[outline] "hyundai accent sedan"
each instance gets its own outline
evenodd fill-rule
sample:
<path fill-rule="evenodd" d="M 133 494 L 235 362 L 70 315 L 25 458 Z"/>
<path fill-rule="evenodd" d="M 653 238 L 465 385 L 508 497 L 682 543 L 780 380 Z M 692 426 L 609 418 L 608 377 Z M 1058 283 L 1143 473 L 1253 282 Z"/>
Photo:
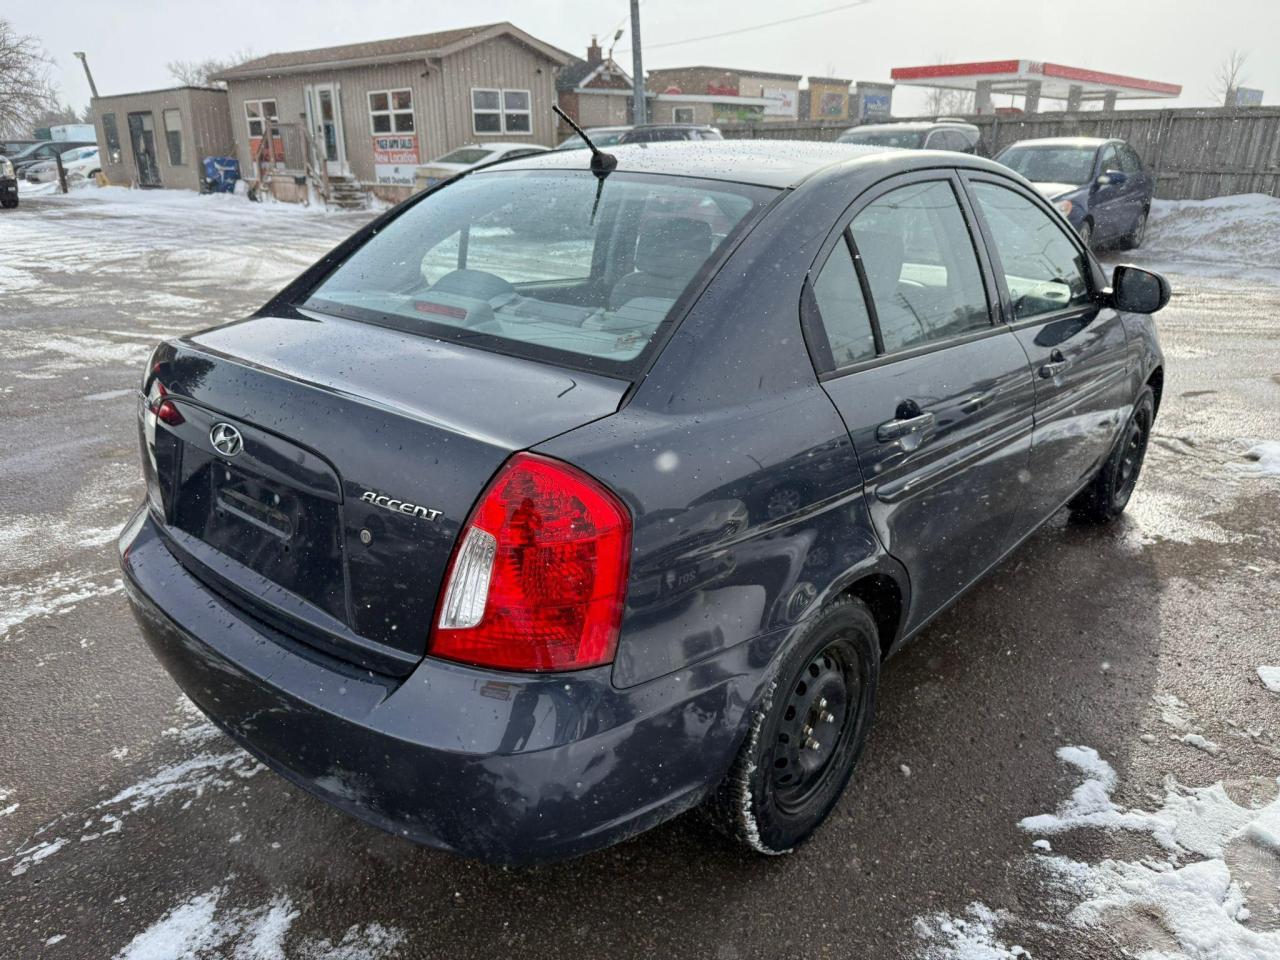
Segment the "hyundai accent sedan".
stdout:
<path fill-rule="evenodd" d="M 1064 219 L 1025 180 L 991 161 L 948 153 L 757 141 L 616 147 L 616 167 L 583 151 L 552 152 L 472 172 L 397 206 L 343 243 L 250 317 L 161 344 L 147 365 L 138 404 L 146 498 L 119 539 L 128 595 L 147 642 L 187 695 L 236 741 L 290 781 L 359 818 L 419 842 L 484 860 L 523 863 L 562 859 L 611 844 L 697 806 L 727 834 L 764 853 L 784 853 L 809 837 L 836 805 L 867 739 L 882 663 L 1064 505 L 1082 521 L 1107 522 L 1124 510 L 1138 477 L 1163 385 L 1163 361 L 1151 317 L 1170 296 L 1160 276 L 1122 265 L 1108 278 Z M 528 219 L 530 205 L 573 221 L 555 240 L 532 242 L 505 224 Z"/>

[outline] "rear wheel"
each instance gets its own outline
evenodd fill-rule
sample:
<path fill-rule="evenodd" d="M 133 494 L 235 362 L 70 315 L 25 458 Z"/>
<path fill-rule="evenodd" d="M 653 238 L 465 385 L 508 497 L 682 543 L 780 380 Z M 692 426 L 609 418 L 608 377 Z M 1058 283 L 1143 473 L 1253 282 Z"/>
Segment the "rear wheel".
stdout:
<path fill-rule="evenodd" d="M 1090 483 L 1070 504 L 1072 518 L 1083 522 L 1100 524 L 1111 522 L 1124 511 L 1136 485 L 1144 460 L 1154 416 L 1154 396 L 1150 387 L 1145 387 L 1138 399 L 1113 452 Z"/>
<path fill-rule="evenodd" d="M 706 812 L 718 829 L 760 853 L 785 854 L 808 837 L 825 820 L 845 788 L 864 745 L 872 718 L 880 663 L 877 627 L 864 603 L 852 598 L 841 598 L 821 613 L 787 655 L 753 719 L 750 731 L 730 771 L 707 805 Z"/>
<path fill-rule="evenodd" d="M 7 209 L 12 209 L 17 207 L 19 203 L 19 199 L 15 199 L 0 201 L 0 207 Z"/>

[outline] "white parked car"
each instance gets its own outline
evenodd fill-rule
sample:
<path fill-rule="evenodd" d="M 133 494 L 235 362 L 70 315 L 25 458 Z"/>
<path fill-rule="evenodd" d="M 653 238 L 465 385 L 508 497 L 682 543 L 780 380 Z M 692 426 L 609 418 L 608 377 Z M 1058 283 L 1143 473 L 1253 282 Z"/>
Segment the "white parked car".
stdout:
<path fill-rule="evenodd" d="M 95 176 L 101 169 L 98 146 L 89 146 L 70 149 L 61 154 L 61 160 L 69 181 L 77 181 Z M 29 181 L 38 183 L 56 181 L 58 177 L 57 166 L 55 160 L 45 160 L 31 166 L 26 170 L 26 177 Z"/>
<path fill-rule="evenodd" d="M 488 142 L 460 147 L 425 165 L 417 166 L 415 174 L 415 193 L 462 172 L 484 164 L 545 152 L 549 149 L 536 144 L 513 142 Z"/>

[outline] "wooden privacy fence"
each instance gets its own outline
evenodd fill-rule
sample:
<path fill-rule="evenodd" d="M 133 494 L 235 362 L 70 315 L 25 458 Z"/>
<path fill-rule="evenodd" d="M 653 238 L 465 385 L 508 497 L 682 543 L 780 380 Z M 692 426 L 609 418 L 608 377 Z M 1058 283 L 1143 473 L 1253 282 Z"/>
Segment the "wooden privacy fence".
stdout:
<path fill-rule="evenodd" d="M 1180 109 L 1028 114 L 1019 116 L 972 116 L 964 118 L 979 127 L 992 154 L 1019 140 L 1066 136 L 1115 137 L 1128 141 L 1157 176 L 1157 196 L 1170 199 L 1202 199 L 1238 193 L 1262 193 L 1280 197 L 1280 108 L 1258 107 L 1250 108 Z M 829 121 L 786 121 L 769 123 L 719 125 L 726 138 L 834 140 L 849 124 Z"/>

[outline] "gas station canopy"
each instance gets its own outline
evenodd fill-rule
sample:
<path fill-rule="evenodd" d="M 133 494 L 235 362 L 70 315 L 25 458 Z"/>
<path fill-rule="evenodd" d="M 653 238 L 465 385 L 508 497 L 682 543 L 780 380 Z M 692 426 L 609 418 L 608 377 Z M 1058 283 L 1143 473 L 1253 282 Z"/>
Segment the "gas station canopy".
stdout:
<path fill-rule="evenodd" d="M 990 96 L 993 92 L 1026 95 L 1028 112 L 1036 110 L 1041 97 L 1068 101 L 1068 110 L 1077 109 L 1082 100 L 1102 100 L 1111 108 L 1117 99 L 1148 99 L 1177 97 L 1183 88 L 1179 85 L 1045 62 L 1023 60 L 1001 60 L 896 68 L 891 71 L 892 80 L 902 85 L 936 87 L 974 91 L 977 113 L 990 112 Z"/>

